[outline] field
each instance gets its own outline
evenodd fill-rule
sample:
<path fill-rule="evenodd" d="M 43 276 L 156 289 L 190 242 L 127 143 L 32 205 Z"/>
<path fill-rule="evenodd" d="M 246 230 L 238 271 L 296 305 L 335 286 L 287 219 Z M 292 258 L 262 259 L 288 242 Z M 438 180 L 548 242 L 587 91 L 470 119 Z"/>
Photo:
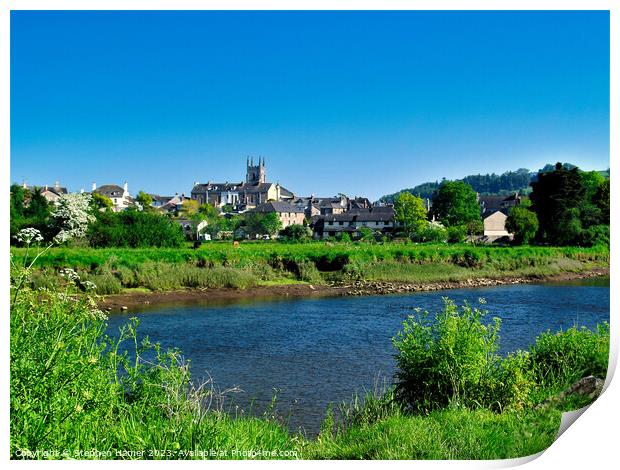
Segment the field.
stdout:
<path fill-rule="evenodd" d="M 399 243 L 345 243 L 313 242 L 307 243 L 243 242 L 236 246 L 229 242 L 212 242 L 195 249 L 188 247 L 179 249 L 153 248 L 136 249 L 53 248 L 44 253 L 37 261 L 38 271 L 32 278 L 33 287 L 55 287 L 56 272 L 62 268 L 72 268 L 97 285 L 97 292 L 101 294 L 121 293 L 126 289 L 143 288 L 156 291 L 189 288 L 233 287 L 241 289 L 252 286 L 305 282 L 317 284 L 355 280 L 407 282 L 411 283 L 453 281 L 480 278 L 492 279 L 521 276 L 541 277 L 567 273 L 585 272 L 594 269 L 607 267 L 609 263 L 609 251 L 607 247 L 580 248 L 576 247 L 502 247 L 459 245 Z M 16 263 L 21 264 L 26 256 L 26 249 L 12 248 L 11 252 Z"/>

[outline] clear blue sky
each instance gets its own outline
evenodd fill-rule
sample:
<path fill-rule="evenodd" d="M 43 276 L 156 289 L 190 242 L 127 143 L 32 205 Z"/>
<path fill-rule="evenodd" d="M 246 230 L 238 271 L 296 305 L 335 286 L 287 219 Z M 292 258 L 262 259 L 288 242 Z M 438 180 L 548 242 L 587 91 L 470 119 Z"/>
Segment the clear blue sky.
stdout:
<path fill-rule="evenodd" d="M 141 189 L 162 194 L 189 193 L 194 181 L 239 181 L 244 178 L 246 155 L 266 157 L 268 178 L 301 195 L 365 195 L 374 200 L 382 195 L 426 181 L 521 168 L 537 169 L 547 162 L 569 161 L 589 170 L 609 168 L 609 16 L 607 12 L 11 12 L 11 181 L 42 185 L 58 180 L 72 190 L 89 189 L 92 181 L 121 184 L 127 179 L 132 194 Z"/>

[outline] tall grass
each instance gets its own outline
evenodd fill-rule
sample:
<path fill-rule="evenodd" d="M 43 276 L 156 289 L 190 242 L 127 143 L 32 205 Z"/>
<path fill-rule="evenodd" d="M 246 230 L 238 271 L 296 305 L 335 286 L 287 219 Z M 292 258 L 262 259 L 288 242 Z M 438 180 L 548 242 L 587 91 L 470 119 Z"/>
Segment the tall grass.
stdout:
<path fill-rule="evenodd" d="M 609 252 L 606 248 L 498 247 L 459 245 L 408 244 L 390 243 L 382 244 L 356 243 L 338 244 L 319 242 L 300 244 L 269 243 L 242 243 L 236 247 L 228 243 L 210 243 L 198 249 L 124 249 L 52 248 L 40 257 L 40 265 L 50 274 L 55 269 L 68 267 L 79 270 L 86 276 L 98 276 L 94 281 L 100 294 L 114 293 L 123 288 L 143 287 L 153 290 L 169 290 L 187 287 L 194 288 L 226 287 L 245 288 L 263 281 L 299 281 L 319 284 L 326 281 L 372 280 L 416 283 L 454 281 L 475 278 L 501 278 L 507 276 L 547 276 L 567 272 L 579 272 L 609 265 Z M 12 248 L 13 257 L 19 261 L 26 253 L 24 249 Z M 39 277 L 39 284 L 45 284 L 43 272 Z"/>

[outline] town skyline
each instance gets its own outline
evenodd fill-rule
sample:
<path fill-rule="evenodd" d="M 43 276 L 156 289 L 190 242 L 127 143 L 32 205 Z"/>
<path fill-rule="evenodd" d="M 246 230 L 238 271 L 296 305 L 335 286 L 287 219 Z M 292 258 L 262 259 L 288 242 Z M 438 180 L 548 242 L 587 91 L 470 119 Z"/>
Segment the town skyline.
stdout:
<path fill-rule="evenodd" d="M 15 11 L 11 13 L 11 181 L 48 185 L 57 180 L 73 190 L 88 189 L 94 179 L 100 184 L 130 184 L 130 188 L 163 194 L 189 191 L 194 180 L 243 180 L 243 162 L 247 155 L 266 157 L 268 177 L 300 195 L 341 193 L 363 195 L 371 199 L 425 182 L 526 168 L 536 170 L 546 163 L 571 162 L 589 171 L 609 168 L 609 13 L 604 11 L 468 12 L 56 12 Z"/>

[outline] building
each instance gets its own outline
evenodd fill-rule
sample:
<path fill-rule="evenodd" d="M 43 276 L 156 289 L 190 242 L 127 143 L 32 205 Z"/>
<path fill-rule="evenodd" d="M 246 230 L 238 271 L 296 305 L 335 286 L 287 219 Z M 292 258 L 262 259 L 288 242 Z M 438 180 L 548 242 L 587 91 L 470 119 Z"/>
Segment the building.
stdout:
<path fill-rule="evenodd" d="M 518 192 L 517 192 L 509 196 L 479 196 L 478 200 L 480 205 L 481 214 L 489 214 L 498 211 L 504 211 L 507 213 L 513 207 L 519 205 L 522 199 Z"/>
<path fill-rule="evenodd" d="M 250 210 L 249 212 L 264 213 L 271 213 L 273 212 L 277 214 L 282 224 L 282 229 L 295 224 L 302 225 L 305 218 L 305 211 L 301 208 L 288 202 L 276 201 L 270 201 Z"/>
<path fill-rule="evenodd" d="M 369 208 L 359 209 L 354 209 L 341 213 L 318 216 L 313 222 L 313 226 L 314 238 L 320 238 L 337 237 L 343 233 L 347 233 L 353 238 L 358 238 L 361 234 L 360 229 L 365 228 L 369 229 L 375 232 L 386 233 L 391 233 L 395 228 L 394 211 L 393 206 L 374 206 Z"/>
<path fill-rule="evenodd" d="M 204 183 L 195 182 L 191 192 L 191 198 L 202 204 L 208 203 L 216 207 L 227 205 L 233 206 L 236 210 L 241 211 L 256 207 L 270 201 L 284 201 L 289 202 L 294 199 L 294 194 L 277 183 L 266 182 L 266 169 L 264 159 L 259 158 L 258 164 L 254 165 L 253 159 L 248 158 L 246 166 L 246 177 L 245 182 L 233 183 L 214 183 L 210 182 Z"/>
<path fill-rule="evenodd" d="M 126 209 L 134 204 L 134 200 L 131 196 L 128 190 L 128 182 L 124 183 L 123 187 L 114 184 L 97 187 L 96 181 L 92 183 L 92 192 L 97 193 L 110 199 L 113 205 L 112 210 L 116 212 L 119 212 Z"/>
<path fill-rule="evenodd" d="M 207 221 L 195 221 L 188 219 L 174 219 L 181 227 L 186 238 L 193 240 L 209 240 L 210 236 L 202 233 L 207 226 L 208 225 Z"/>
<path fill-rule="evenodd" d="M 61 195 L 69 193 L 68 192 L 66 187 L 61 187 L 59 182 L 57 180 L 54 185 L 50 186 L 46 185 L 41 187 L 35 186 L 27 186 L 26 183 L 23 183 L 22 187 L 29 190 L 33 192 L 38 189 L 41 191 L 41 195 L 51 204 L 57 204 L 58 200 Z"/>
<path fill-rule="evenodd" d="M 150 195 L 153 201 L 151 206 L 163 212 L 175 214 L 179 212 L 182 207 L 183 202 L 189 199 L 183 194 L 179 195 L 177 192 L 174 196 L 163 196 L 152 194 Z"/>
<path fill-rule="evenodd" d="M 492 213 L 487 214 L 483 216 L 483 222 L 484 230 L 483 234 L 487 242 L 492 242 L 503 237 L 507 237 L 512 238 L 512 234 L 507 231 L 505 226 L 507 215 L 502 211 L 499 210 Z"/>
<path fill-rule="evenodd" d="M 292 203 L 305 209 L 306 218 L 310 219 L 315 216 L 320 215 L 338 214 L 355 209 L 367 209 L 371 206 L 370 202 L 367 198 L 359 197 L 349 198 L 342 194 L 332 197 L 316 197 L 312 195 L 309 197 L 297 197 L 292 200 Z"/>

